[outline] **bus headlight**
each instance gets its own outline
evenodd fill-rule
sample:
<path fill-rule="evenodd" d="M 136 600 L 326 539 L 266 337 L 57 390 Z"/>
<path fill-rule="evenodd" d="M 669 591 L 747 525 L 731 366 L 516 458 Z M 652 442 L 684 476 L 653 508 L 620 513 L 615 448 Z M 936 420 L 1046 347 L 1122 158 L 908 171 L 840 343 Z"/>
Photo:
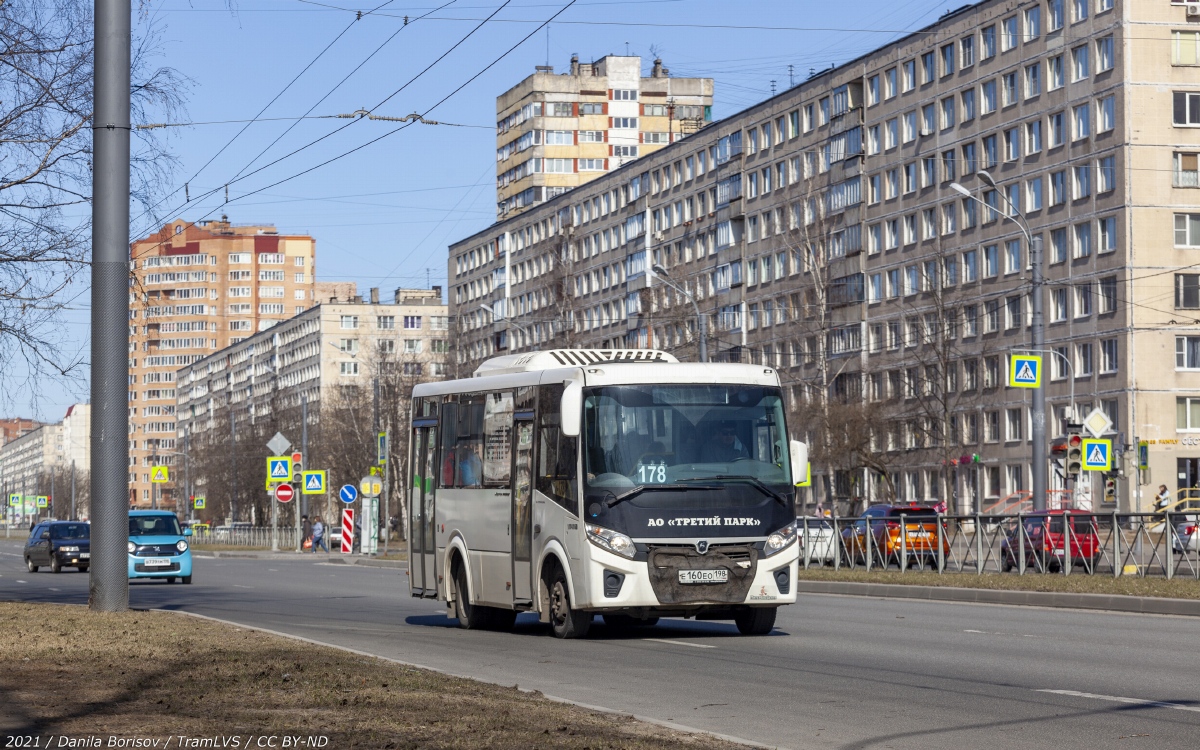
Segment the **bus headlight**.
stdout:
<path fill-rule="evenodd" d="M 793 522 L 769 535 L 764 546 L 764 556 L 768 557 L 786 548 L 797 540 L 796 522 Z"/>
<path fill-rule="evenodd" d="M 585 524 L 587 538 L 593 543 L 602 548 L 621 556 L 631 559 L 635 556 L 635 547 L 630 537 L 624 534 L 591 524 Z"/>

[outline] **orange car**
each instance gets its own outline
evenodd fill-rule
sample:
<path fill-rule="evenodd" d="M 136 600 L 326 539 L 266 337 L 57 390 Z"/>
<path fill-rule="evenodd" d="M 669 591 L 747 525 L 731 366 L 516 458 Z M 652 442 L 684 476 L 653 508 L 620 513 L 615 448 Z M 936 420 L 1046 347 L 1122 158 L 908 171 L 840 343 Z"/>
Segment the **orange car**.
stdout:
<path fill-rule="evenodd" d="M 900 568 L 902 559 L 907 566 L 929 565 L 936 568 L 938 551 L 937 512 L 932 507 L 914 504 L 878 505 L 867 508 L 863 515 L 842 532 L 843 543 L 848 555 L 857 563 L 865 564 L 869 556 L 872 566 L 886 567 L 894 564 Z M 951 548 L 946 534 L 941 534 L 944 560 Z"/>

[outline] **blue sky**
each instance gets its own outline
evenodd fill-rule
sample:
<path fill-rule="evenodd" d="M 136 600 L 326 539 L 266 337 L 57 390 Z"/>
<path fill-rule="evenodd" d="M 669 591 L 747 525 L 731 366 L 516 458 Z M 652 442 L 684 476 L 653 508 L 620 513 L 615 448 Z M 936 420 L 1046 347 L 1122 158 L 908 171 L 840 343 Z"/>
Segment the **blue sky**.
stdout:
<path fill-rule="evenodd" d="M 180 158 L 174 193 L 162 196 L 162 220 L 229 217 L 234 223 L 274 223 L 284 232 L 310 232 L 317 240 L 317 280 L 354 280 L 361 290 L 446 283 L 446 245 L 494 221 L 495 97 L 548 61 L 561 73 L 574 52 L 585 62 L 609 54 L 640 54 L 647 69 L 657 52 L 673 75 L 715 78 L 714 118 L 723 118 L 770 96 L 772 79 L 780 91 L 789 86 L 789 64 L 797 83 L 813 71 L 846 61 L 931 22 L 967 0 L 860 0 L 845 4 L 815 0 L 577 0 L 544 30 L 538 27 L 568 5 L 561 0 L 467 0 L 144 0 L 138 24 L 156 24 L 162 42 L 160 62 L 190 78 L 186 122 L 203 124 L 169 129 L 168 148 Z M 264 120 L 248 125 L 234 121 L 264 118 L 337 115 L 367 108 L 387 117 L 425 111 L 465 83 L 461 89 L 426 116 L 451 126 L 412 125 L 389 135 L 400 123 L 347 119 Z M 59 419 L 69 402 L 86 398 L 86 389 L 45 383 L 30 410 L 46 419 Z M 70 347 L 87 354 L 87 295 L 83 295 L 63 327 Z M 131 238 L 156 230 L 156 222 L 134 210 Z M 532 31 L 533 37 L 503 56 Z"/>

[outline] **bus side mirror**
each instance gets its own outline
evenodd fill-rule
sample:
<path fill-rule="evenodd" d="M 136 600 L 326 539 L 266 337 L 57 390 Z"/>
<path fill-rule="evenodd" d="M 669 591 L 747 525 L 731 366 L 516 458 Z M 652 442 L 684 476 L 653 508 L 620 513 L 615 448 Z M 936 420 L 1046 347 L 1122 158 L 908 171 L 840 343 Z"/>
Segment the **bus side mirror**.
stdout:
<path fill-rule="evenodd" d="M 808 452 L 806 444 L 800 441 L 794 440 L 790 440 L 790 457 L 793 481 L 799 483 L 807 482 L 809 478 L 808 459 Z"/>
<path fill-rule="evenodd" d="M 582 404 L 582 384 L 576 381 L 567 383 L 561 401 L 561 428 L 563 436 L 570 437 L 578 437 L 580 433 Z"/>

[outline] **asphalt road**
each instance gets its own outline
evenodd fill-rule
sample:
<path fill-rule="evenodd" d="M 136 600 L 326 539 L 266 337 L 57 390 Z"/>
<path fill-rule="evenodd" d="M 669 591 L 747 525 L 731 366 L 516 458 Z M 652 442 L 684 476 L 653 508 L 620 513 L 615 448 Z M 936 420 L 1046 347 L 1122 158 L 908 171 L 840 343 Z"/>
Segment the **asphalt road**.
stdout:
<path fill-rule="evenodd" d="M 810 595 L 782 611 L 771 637 L 740 637 L 732 624 L 668 620 L 635 635 L 612 633 L 598 621 L 587 641 L 555 641 L 533 617 L 522 615 L 513 633 L 461 632 L 438 603 L 409 599 L 403 570 L 332 564 L 292 557 L 266 560 L 198 558 L 192 586 L 137 582 L 130 587 L 131 607 L 182 610 L 288 633 L 498 683 L 540 690 L 550 695 L 789 748 L 1006 748 L 1182 747 L 1194 745 L 1200 724 L 1200 658 L 1195 645 L 1200 622 L 1186 618 Z M 88 577 L 74 572 L 28 574 L 22 564 L 19 545 L 0 539 L 0 600 L 86 603 Z"/>

